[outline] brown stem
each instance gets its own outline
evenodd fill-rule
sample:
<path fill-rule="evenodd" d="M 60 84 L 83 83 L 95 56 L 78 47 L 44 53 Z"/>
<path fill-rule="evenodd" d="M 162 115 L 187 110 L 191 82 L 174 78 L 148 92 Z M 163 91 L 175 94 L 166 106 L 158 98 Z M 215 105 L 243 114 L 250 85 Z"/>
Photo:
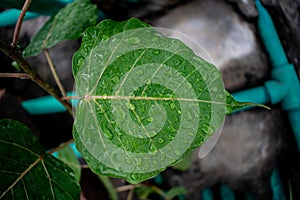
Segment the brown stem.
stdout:
<path fill-rule="evenodd" d="M 48 63 L 53 76 L 60 91 L 63 97 L 67 96 L 66 95 L 65 89 L 64 88 L 58 76 L 57 72 L 50 56 L 49 50 L 48 49 L 44 49 L 44 52 Z"/>
<path fill-rule="evenodd" d="M 15 48 L 17 47 L 18 40 L 20 31 L 22 26 L 23 20 L 30 4 L 31 4 L 31 0 L 26 0 L 23 6 L 19 17 L 15 27 L 13 38 L 13 40 L 11 44 L 12 47 Z"/>
<path fill-rule="evenodd" d="M 67 146 L 74 141 L 74 139 L 70 139 L 70 140 L 53 149 L 48 152 L 48 154 L 53 154 L 53 153 L 58 151 L 62 149 Z"/>
<path fill-rule="evenodd" d="M 60 102 L 62 103 L 62 104 L 72 116 L 73 112 L 72 111 L 72 107 L 70 103 L 61 99 L 61 95 L 55 88 L 50 85 L 40 77 L 37 73 L 30 65 L 25 59 L 19 51 L 13 48 L 6 44 L 2 41 L 0 41 L 0 50 L 15 61 L 16 61 L 21 68 L 28 74 L 29 78 Z"/>
<path fill-rule="evenodd" d="M 30 79 L 29 75 L 25 73 L 0 73 L 0 77 L 3 78 L 17 78 L 26 79 Z"/>
<path fill-rule="evenodd" d="M 119 192 L 123 192 L 129 190 L 135 189 L 136 188 L 141 187 L 144 185 L 142 184 L 134 184 L 130 185 L 126 185 L 115 188 L 116 191 Z"/>
<path fill-rule="evenodd" d="M 127 199 L 128 200 L 132 200 L 133 198 L 134 191 L 135 190 L 131 189 L 128 194 Z"/>

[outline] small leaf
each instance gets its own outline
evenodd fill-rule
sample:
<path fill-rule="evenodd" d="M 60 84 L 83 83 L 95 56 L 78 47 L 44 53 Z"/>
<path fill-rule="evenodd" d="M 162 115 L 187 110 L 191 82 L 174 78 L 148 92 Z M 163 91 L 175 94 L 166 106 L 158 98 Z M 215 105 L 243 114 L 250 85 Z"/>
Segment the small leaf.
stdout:
<path fill-rule="evenodd" d="M 75 175 L 76 181 L 80 182 L 81 172 L 81 166 L 79 161 L 76 155 L 70 146 L 66 146 L 57 152 L 57 157 L 66 164 L 72 169 Z"/>
<path fill-rule="evenodd" d="M 187 190 L 183 187 L 175 187 L 171 188 L 168 192 L 167 190 L 166 195 L 169 199 L 172 199 L 177 196 L 182 195 L 183 195 L 187 194 Z"/>
<path fill-rule="evenodd" d="M 190 167 L 192 163 L 192 159 L 194 151 L 190 151 L 192 152 L 189 152 L 184 156 L 182 160 L 173 166 L 173 169 L 179 170 L 181 171 L 185 171 L 190 168 Z"/>
<path fill-rule="evenodd" d="M 94 172 L 105 175 L 124 178 L 131 183 L 137 183 L 155 176 L 166 168 L 180 161 L 186 153 L 202 144 L 221 126 L 226 116 L 227 103 L 226 95 L 222 80 L 221 74 L 216 67 L 195 55 L 192 50 L 179 40 L 165 37 L 145 23 L 135 18 L 122 22 L 115 22 L 111 20 L 105 20 L 95 26 L 89 28 L 84 32 L 81 47 L 73 56 L 73 73 L 75 78 L 77 94 L 81 97 L 76 109 L 76 115 L 73 130 L 74 139 L 77 147 Z"/>
<path fill-rule="evenodd" d="M 32 0 L 28 10 L 31 11 L 38 13 L 45 14 L 43 15 L 48 15 L 52 14 L 63 8 L 66 4 L 67 3 L 60 0 L 54 0 L 48 1 L 50 0 L 41 0 L 35 1 L 37 0 Z M 23 6 L 25 1 L 23 0 L 1 0 L 0 5 L 0 7 L 5 8 L 13 8 L 22 9 Z"/>
<path fill-rule="evenodd" d="M 51 155 L 47 154 L 40 144 L 39 144 L 36 136 L 24 125 L 19 122 L 11 120 L 0 120 L 0 155 L 1 159 L 0 170 L 0 199 L 79 199 L 80 190 L 79 185 L 75 180 L 73 171 L 62 162 Z"/>
<path fill-rule="evenodd" d="M 69 4 L 58 12 L 57 14 L 51 17 L 41 29 L 32 39 L 29 44 L 24 51 L 23 54 L 25 57 L 34 56 L 40 53 L 43 49 L 47 49 L 64 40 L 71 40 L 76 39 L 80 37 L 84 29 L 91 25 L 95 24 L 97 16 L 97 10 L 96 5 L 92 5 L 89 0 L 75 0 L 74 2 Z"/>
<path fill-rule="evenodd" d="M 270 110 L 270 108 L 264 105 L 260 104 L 253 103 L 249 102 L 241 102 L 234 99 L 232 95 L 228 92 L 226 90 L 226 113 L 227 115 L 239 110 L 244 109 L 251 107 L 261 107 Z"/>
<path fill-rule="evenodd" d="M 118 200 L 118 195 L 109 177 L 100 175 L 98 176 L 100 180 L 106 189 L 109 195 L 110 199 L 111 200 Z"/>

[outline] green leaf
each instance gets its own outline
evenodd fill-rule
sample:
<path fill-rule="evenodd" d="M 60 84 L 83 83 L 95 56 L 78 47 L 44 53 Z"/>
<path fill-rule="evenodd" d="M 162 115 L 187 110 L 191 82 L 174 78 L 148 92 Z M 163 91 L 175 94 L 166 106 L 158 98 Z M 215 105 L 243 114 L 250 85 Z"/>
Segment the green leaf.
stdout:
<path fill-rule="evenodd" d="M 109 20 L 105 20 L 93 27 L 88 28 L 83 35 L 83 40 L 80 48 L 73 58 L 73 73 L 75 78 L 77 94 L 81 97 L 76 109 L 76 116 L 73 128 L 73 133 L 76 145 L 91 168 L 95 173 L 123 178 L 132 183 L 137 183 L 155 176 L 166 168 L 178 162 L 192 149 L 196 148 L 208 139 L 221 125 L 225 119 L 227 106 L 225 90 L 223 86 L 221 74 L 216 67 L 195 55 L 192 50 L 179 40 L 166 37 L 136 18 L 122 22 L 116 22 Z"/>
<path fill-rule="evenodd" d="M 187 194 L 187 190 L 183 187 L 175 187 L 171 188 L 168 192 L 167 190 L 166 195 L 169 199 L 172 199 L 177 196 L 182 195 L 183 195 Z"/>
<path fill-rule="evenodd" d="M 79 183 L 81 175 L 81 166 L 79 161 L 75 153 L 70 146 L 66 146 L 57 152 L 57 157 L 66 164 L 72 169 L 75 175 L 76 180 Z"/>
<path fill-rule="evenodd" d="M 28 9 L 30 11 L 37 12 L 35 13 L 40 13 L 45 15 L 49 15 L 56 12 L 62 8 L 66 5 L 66 3 L 60 0 L 41 0 L 35 1 L 37 0 L 32 0 L 32 1 Z M 25 1 L 23 0 L 1 0 L 0 5 L 1 8 L 13 8 L 22 9 L 23 6 Z"/>
<path fill-rule="evenodd" d="M 108 193 L 111 200 L 118 200 L 118 195 L 109 177 L 100 175 L 98 176 L 100 180 L 106 189 Z"/>
<path fill-rule="evenodd" d="M 228 92 L 226 90 L 226 113 L 227 115 L 239 110 L 244 109 L 246 109 L 250 107 L 261 107 L 270 110 L 270 108 L 264 105 L 260 104 L 253 103 L 249 102 L 241 102 L 234 99 L 232 95 Z"/>
<path fill-rule="evenodd" d="M 0 155 L 1 159 L 0 170 L 0 199 L 79 199 L 80 191 L 79 184 L 75 181 L 74 174 L 71 169 L 62 162 L 47 153 L 38 142 L 37 137 L 24 125 L 19 122 L 11 120 L 0 120 Z"/>
<path fill-rule="evenodd" d="M 190 168 L 190 167 L 192 163 L 192 159 L 194 151 L 190 151 L 192 152 L 189 152 L 184 156 L 182 160 L 173 166 L 173 169 L 179 170 L 181 171 L 185 171 Z"/>
<path fill-rule="evenodd" d="M 71 40 L 79 38 L 85 28 L 96 23 L 97 14 L 97 10 L 96 5 L 92 5 L 89 0 L 75 0 L 73 3 L 69 4 L 58 12 L 57 14 L 51 17 L 41 29 L 32 39 L 29 44 L 24 51 L 23 54 L 26 57 L 33 56 L 39 54 L 43 49 L 47 49 L 64 40 Z"/>

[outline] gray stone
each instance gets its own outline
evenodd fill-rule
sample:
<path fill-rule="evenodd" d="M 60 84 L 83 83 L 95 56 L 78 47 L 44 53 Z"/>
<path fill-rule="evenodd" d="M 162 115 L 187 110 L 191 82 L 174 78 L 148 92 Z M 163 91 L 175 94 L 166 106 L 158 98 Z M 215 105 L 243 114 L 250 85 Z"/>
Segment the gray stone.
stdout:
<path fill-rule="evenodd" d="M 266 76 L 268 71 L 266 55 L 262 51 L 257 41 L 252 25 L 250 25 L 244 21 L 236 14 L 234 12 L 230 5 L 221 0 L 203 0 L 201 1 L 194 1 L 173 10 L 163 17 L 160 18 L 153 22 L 153 26 L 173 29 L 179 31 L 189 36 L 193 39 L 207 51 L 211 58 L 210 62 L 212 62 L 222 71 L 225 87 L 231 90 L 234 90 L 255 84 Z"/>
<path fill-rule="evenodd" d="M 278 152 L 281 151 L 284 145 L 281 136 L 289 134 L 290 130 L 285 127 L 289 126 L 288 121 L 282 120 L 283 114 L 279 109 L 273 109 L 272 111 L 258 109 L 241 112 L 227 117 L 223 130 L 219 140 L 211 152 L 205 158 L 199 159 L 198 154 L 199 148 L 194 153 L 193 164 L 187 171 L 180 175 L 172 174 L 167 174 L 168 178 L 172 186 L 179 185 L 185 186 L 190 191 L 188 199 L 199 199 L 195 191 L 200 191 L 205 188 L 211 187 L 217 183 L 224 183 L 235 190 L 247 192 L 259 199 L 270 199 L 272 196 L 270 185 L 270 175 L 275 166 Z"/>

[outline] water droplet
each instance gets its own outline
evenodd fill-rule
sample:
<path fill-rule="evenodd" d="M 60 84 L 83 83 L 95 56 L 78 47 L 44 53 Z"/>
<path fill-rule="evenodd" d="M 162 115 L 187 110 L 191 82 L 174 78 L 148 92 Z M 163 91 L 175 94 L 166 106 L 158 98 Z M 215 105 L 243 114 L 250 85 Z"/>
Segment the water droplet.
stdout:
<path fill-rule="evenodd" d="M 105 128 L 103 128 L 103 133 L 105 136 L 106 137 L 109 139 L 112 139 L 113 137 L 113 135 L 109 129 Z"/>
<path fill-rule="evenodd" d="M 175 107 L 175 103 L 171 103 L 170 106 L 171 109 L 174 109 Z"/>
<path fill-rule="evenodd" d="M 131 103 L 127 103 L 127 108 L 131 110 L 135 110 L 135 105 Z"/>
<path fill-rule="evenodd" d="M 155 55 L 159 55 L 160 54 L 160 50 L 154 50 L 153 53 Z"/>
<path fill-rule="evenodd" d="M 130 38 L 126 38 L 124 41 L 128 44 L 135 45 L 135 44 L 139 44 L 140 42 L 140 38 L 138 37 L 128 37 Z"/>
<path fill-rule="evenodd" d="M 143 166 L 145 170 L 148 170 L 150 167 L 150 165 L 148 164 L 144 164 Z"/>
<path fill-rule="evenodd" d="M 118 76 L 114 76 L 114 77 L 110 79 L 115 83 L 117 83 L 119 81 L 119 77 Z"/>
<path fill-rule="evenodd" d="M 138 178 L 138 174 L 134 173 L 130 175 L 130 177 L 134 182 L 138 180 L 139 176 Z"/>
<path fill-rule="evenodd" d="M 140 166 L 142 163 L 142 159 L 140 158 L 136 158 L 134 162 L 134 163 L 136 166 Z"/>
<path fill-rule="evenodd" d="M 166 141 L 162 138 L 159 138 L 158 142 L 161 144 L 165 142 Z"/>
<path fill-rule="evenodd" d="M 131 164 L 131 160 L 129 158 L 125 158 L 125 162 L 128 164 Z"/>
<path fill-rule="evenodd" d="M 153 118 L 151 117 L 147 119 L 148 122 L 152 122 L 153 120 Z"/>
<path fill-rule="evenodd" d="M 151 155 L 156 155 L 158 151 L 158 147 L 156 145 L 152 144 L 150 147 L 150 151 L 148 152 L 150 156 Z"/>
<path fill-rule="evenodd" d="M 180 151 L 178 149 L 174 149 L 176 150 L 174 151 L 177 156 L 181 155 L 180 154 Z"/>

